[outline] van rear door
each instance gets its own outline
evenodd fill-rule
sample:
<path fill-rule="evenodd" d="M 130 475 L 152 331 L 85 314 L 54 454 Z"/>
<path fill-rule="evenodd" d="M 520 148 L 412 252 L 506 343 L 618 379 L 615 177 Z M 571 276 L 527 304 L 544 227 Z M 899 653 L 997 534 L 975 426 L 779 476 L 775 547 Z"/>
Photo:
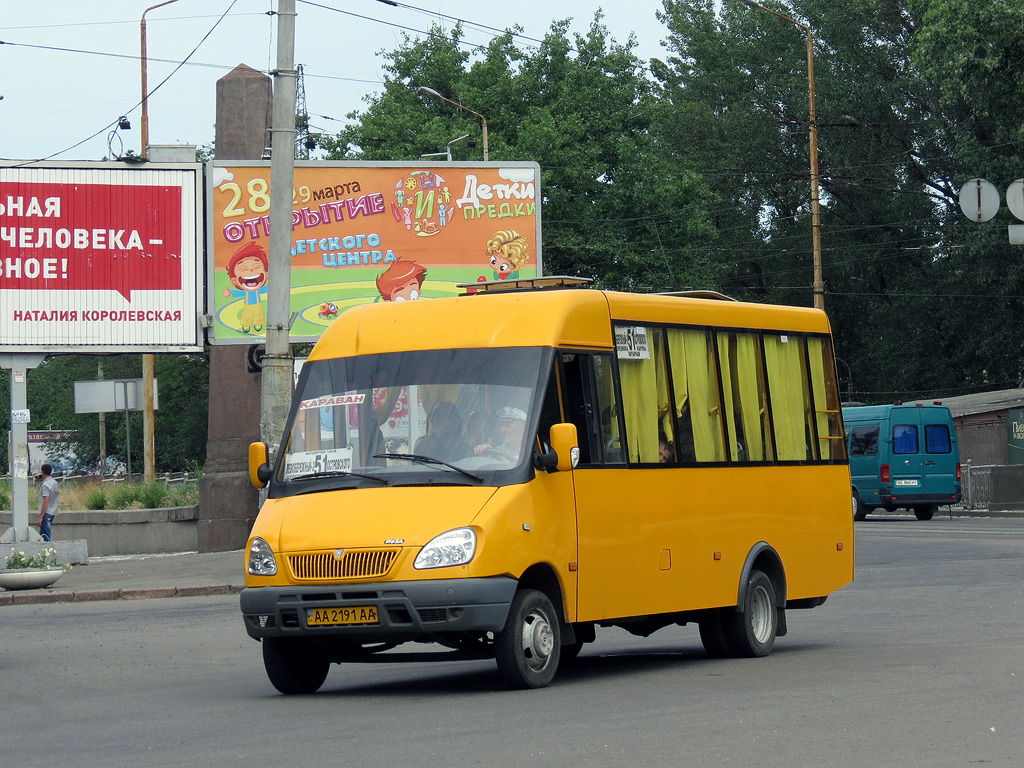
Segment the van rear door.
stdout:
<path fill-rule="evenodd" d="M 924 478 L 921 413 L 922 409 L 910 407 L 892 409 L 890 416 L 891 466 L 892 495 L 897 506 L 901 497 L 919 497 L 923 494 Z"/>
<path fill-rule="evenodd" d="M 922 409 L 922 426 L 924 455 L 922 456 L 923 492 L 930 497 L 944 497 L 949 498 L 955 495 L 958 499 L 960 490 L 956 471 L 958 460 L 955 437 L 947 412 L 943 409 Z"/>

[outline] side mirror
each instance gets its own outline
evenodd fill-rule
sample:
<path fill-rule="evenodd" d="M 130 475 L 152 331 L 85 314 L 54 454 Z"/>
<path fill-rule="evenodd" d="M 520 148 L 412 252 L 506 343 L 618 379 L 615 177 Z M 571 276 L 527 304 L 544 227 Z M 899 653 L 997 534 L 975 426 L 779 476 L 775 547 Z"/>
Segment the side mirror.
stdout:
<path fill-rule="evenodd" d="M 269 464 L 268 452 L 266 444 L 262 442 L 255 442 L 250 444 L 248 454 L 248 464 L 250 481 L 255 488 L 263 488 L 269 483 L 272 473 L 272 469 Z"/>
<path fill-rule="evenodd" d="M 550 432 L 550 443 L 554 456 L 555 468 L 559 471 L 568 471 L 574 468 L 578 462 L 579 458 L 578 438 L 576 426 L 570 423 L 560 423 L 552 426 Z"/>

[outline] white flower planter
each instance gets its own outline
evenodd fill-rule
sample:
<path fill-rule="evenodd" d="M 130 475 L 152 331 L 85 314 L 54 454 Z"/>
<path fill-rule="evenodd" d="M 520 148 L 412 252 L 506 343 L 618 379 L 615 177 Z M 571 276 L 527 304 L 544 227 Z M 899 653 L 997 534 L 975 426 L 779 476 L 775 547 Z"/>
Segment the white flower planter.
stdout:
<path fill-rule="evenodd" d="M 64 572 L 63 568 L 43 568 L 9 569 L 0 570 L 0 587 L 9 590 L 34 589 L 48 587 L 57 581 Z"/>

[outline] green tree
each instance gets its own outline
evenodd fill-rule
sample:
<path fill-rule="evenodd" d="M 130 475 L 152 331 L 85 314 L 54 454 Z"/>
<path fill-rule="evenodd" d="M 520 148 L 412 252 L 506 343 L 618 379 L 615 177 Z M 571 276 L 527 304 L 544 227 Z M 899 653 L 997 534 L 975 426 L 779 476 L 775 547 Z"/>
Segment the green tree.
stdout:
<path fill-rule="evenodd" d="M 989 230 L 973 229 L 955 210 L 956 181 L 1020 164 L 1019 109 L 1003 98 L 1017 86 L 1020 43 L 1008 39 L 1021 29 L 1018 6 L 964 3 L 887 0 L 851 0 L 840 5 L 824 0 L 798 0 L 767 4 L 813 30 L 822 209 L 821 220 L 826 299 L 840 355 L 856 382 L 855 398 L 873 401 L 1010 386 L 1018 380 L 1021 341 L 1009 337 L 1019 302 L 1020 271 Z M 810 305 L 811 228 L 809 204 L 808 85 L 804 31 L 765 11 L 728 0 L 717 10 L 711 0 L 665 0 L 662 17 L 668 27 L 670 56 L 652 66 L 660 82 L 662 130 L 667 134 L 675 124 L 678 144 L 683 147 L 687 129 L 695 130 L 686 150 L 717 198 L 711 213 L 720 238 L 711 246 L 731 270 L 726 290 L 741 297 Z M 994 92 L 1003 95 L 964 101 L 996 69 L 1005 79 Z M 992 138 L 984 147 L 978 137 L 978 115 Z M 991 319 L 974 311 L 980 302 L 992 302 Z M 979 43 L 990 35 L 1004 56 Z M 997 349 L 1013 350 L 1008 360 Z"/>
<path fill-rule="evenodd" d="M 75 468 L 86 469 L 96 466 L 100 455 L 99 414 L 75 414 L 74 382 L 98 380 L 101 368 L 103 380 L 141 378 L 141 360 L 138 355 L 122 354 L 118 355 L 52 355 L 27 375 L 28 406 L 32 416 L 31 429 L 51 429 L 71 432 L 71 436 L 58 446 L 60 451 L 75 456 Z M 202 354 L 173 354 L 155 356 L 155 375 L 158 382 L 159 406 L 155 415 L 155 467 L 157 471 L 180 471 L 205 464 L 208 408 L 208 357 Z M 127 429 L 124 411 L 105 415 L 106 456 L 126 465 L 128 457 L 127 436 L 131 438 L 130 448 L 133 471 L 141 471 L 143 464 L 143 418 L 141 412 L 129 412 Z M 5 371 L 0 380 L 0 395 L 9 400 L 9 374 Z M 9 409 L 4 409 L 1 429 L 9 430 Z M 2 447 L 4 466 L 8 463 L 6 439 Z"/>
<path fill-rule="evenodd" d="M 331 157 L 373 160 L 409 160 L 443 149 L 452 139 L 467 133 L 480 136 L 478 119 L 416 89 L 423 85 L 486 116 L 489 128 L 490 160 L 533 160 L 541 166 L 543 265 L 544 273 L 585 275 L 608 287 L 636 290 L 663 290 L 714 286 L 720 277 L 716 264 L 695 254 L 694 247 L 712 235 L 706 212 L 708 193 L 701 180 L 660 139 L 654 130 L 655 104 L 651 84 L 632 38 L 623 45 L 612 40 L 597 14 L 587 33 L 568 36 L 568 21 L 556 22 L 535 50 L 524 50 L 515 45 L 515 29 L 498 36 L 483 48 L 468 53 L 462 45 L 459 26 L 447 34 L 438 29 L 422 41 L 406 38 L 397 50 L 386 54 L 384 93 L 370 98 L 366 111 L 349 115 L 356 122 L 329 142 L 322 142 Z M 480 159 L 479 149 L 459 143 L 453 146 L 453 159 Z"/>

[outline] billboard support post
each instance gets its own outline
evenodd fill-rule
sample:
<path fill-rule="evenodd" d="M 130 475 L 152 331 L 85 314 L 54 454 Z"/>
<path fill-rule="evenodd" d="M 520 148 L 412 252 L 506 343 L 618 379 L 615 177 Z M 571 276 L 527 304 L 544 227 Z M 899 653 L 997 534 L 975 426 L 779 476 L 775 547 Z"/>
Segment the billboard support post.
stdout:
<path fill-rule="evenodd" d="M 11 448 L 9 458 L 12 483 L 12 526 L 0 537 L 0 541 L 9 543 L 39 540 L 39 534 L 29 528 L 28 515 L 28 481 L 29 463 L 28 444 L 27 371 L 40 365 L 47 355 L 41 354 L 0 354 L 0 367 L 11 370 L 10 383 Z"/>

